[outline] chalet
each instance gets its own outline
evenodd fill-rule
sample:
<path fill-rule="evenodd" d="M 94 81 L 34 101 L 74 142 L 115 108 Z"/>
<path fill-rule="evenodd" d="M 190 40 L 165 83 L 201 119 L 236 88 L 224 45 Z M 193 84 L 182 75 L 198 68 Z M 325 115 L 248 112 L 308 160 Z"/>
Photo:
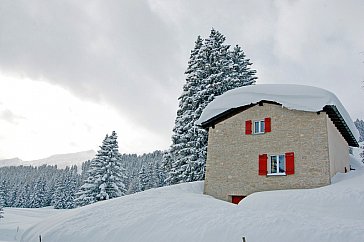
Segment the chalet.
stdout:
<path fill-rule="evenodd" d="M 218 97 L 206 107 L 196 124 L 209 130 L 204 193 L 226 201 L 237 203 L 245 197 L 255 192 L 284 189 L 291 189 L 314 188 L 330 184 L 332 177 L 339 172 L 346 172 L 350 171 L 348 146 L 358 147 L 358 132 L 346 110 L 336 96 L 330 92 L 320 88 L 298 85 L 260 84 L 262 85 L 247 86 L 232 90 Z"/>

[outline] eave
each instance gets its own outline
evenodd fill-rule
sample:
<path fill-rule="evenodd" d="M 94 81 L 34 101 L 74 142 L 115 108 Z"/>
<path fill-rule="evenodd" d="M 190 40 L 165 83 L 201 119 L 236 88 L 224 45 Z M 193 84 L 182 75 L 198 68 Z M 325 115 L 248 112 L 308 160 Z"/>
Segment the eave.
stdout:
<path fill-rule="evenodd" d="M 329 117 L 336 127 L 341 134 L 348 143 L 349 146 L 355 147 L 359 147 L 359 144 L 344 119 L 336 107 L 337 106 L 331 105 L 326 105 L 323 109 L 323 111 L 327 113 Z"/>
<path fill-rule="evenodd" d="M 355 147 L 359 147 L 358 143 L 346 122 L 338 110 L 335 105 L 326 105 L 322 111 L 326 112 L 328 116 L 332 121 L 338 130 L 347 142 L 349 146 Z M 203 128 L 207 129 L 210 127 L 214 127 L 214 125 L 235 115 L 248 109 L 253 106 L 264 103 L 268 103 L 280 105 L 279 103 L 270 101 L 263 100 L 258 103 L 251 104 L 235 108 L 232 108 L 224 112 L 219 114 L 204 122 L 199 125 Z"/>

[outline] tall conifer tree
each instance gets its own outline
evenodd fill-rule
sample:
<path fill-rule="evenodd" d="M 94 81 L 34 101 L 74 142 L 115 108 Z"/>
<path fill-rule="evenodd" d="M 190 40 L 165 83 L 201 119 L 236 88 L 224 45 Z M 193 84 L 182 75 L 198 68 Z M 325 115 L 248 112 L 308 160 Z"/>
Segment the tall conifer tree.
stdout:
<path fill-rule="evenodd" d="M 229 51 L 230 46 L 225 44 L 225 37 L 217 31 L 212 29 L 209 37 L 203 41 L 199 35 L 196 41 L 194 49 L 191 52 L 190 58 L 186 72 L 186 80 L 180 100 L 172 136 L 172 144 L 170 148 L 164 155 L 164 167 L 168 172 L 168 176 L 166 180 L 167 184 L 173 184 L 200 180 L 204 179 L 206 155 L 207 151 L 207 131 L 196 126 L 195 122 L 200 116 L 203 110 L 216 96 L 220 95 L 229 90 L 246 85 L 250 85 L 255 83 L 255 71 L 250 69 L 251 64 L 240 47 L 236 46 L 233 51 Z"/>
<path fill-rule="evenodd" d="M 95 157 L 91 162 L 87 173 L 88 177 L 85 182 L 81 187 L 79 192 L 75 195 L 79 196 L 75 200 L 78 206 L 82 206 L 101 200 L 105 200 L 125 195 L 124 174 L 125 169 L 121 165 L 121 156 L 118 150 L 117 135 L 115 131 L 113 131 L 111 136 L 106 135 L 100 148 Z"/>
<path fill-rule="evenodd" d="M 359 132 L 360 136 L 359 138 L 359 142 L 360 142 L 364 141 L 364 121 L 362 120 L 356 119 L 356 121 L 354 123 Z"/>
<path fill-rule="evenodd" d="M 5 217 L 3 216 L 4 212 L 3 208 L 5 205 L 5 194 L 4 189 L 5 191 L 5 186 L 2 184 L 5 182 L 0 181 L 0 219 Z"/>

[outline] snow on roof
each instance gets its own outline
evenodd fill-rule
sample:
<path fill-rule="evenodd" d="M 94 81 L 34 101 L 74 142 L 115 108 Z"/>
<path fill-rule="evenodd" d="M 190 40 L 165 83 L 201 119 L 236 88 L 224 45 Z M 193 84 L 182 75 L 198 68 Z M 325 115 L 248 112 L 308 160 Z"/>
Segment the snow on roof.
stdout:
<path fill-rule="evenodd" d="M 325 106 L 335 106 L 341 115 L 356 140 L 359 138 L 359 133 L 354 124 L 349 114 L 336 96 L 332 93 L 326 90 L 319 88 L 310 86 L 290 84 L 259 84 L 257 85 L 253 85 L 241 87 L 227 92 L 217 97 L 205 108 L 200 117 L 196 122 L 197 125 L 202 125 L 202 126 L 215 117 L 235 108 L 257 103 L 263 100 L 276 102 L 289 109 L 315 112 L 322 111 Z"/>

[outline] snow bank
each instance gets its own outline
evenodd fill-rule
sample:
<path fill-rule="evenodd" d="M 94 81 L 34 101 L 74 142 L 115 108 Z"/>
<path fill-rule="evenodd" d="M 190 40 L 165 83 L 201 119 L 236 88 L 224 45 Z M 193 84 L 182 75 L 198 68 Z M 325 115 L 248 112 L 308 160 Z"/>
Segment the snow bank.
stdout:
<path fill-rule="evenodd" d="M 63 211 L 54 209 L 49 207 L 44 208 L 4 208 L 4 218 L 0 220 L 0 242 L 5 241 L 19 241 L 20 238 L 23 232 L 35 224 L 39 222 L 56 214 L 62 213 Z"/>
<path fill-rule="evenodd" d="M 356 139 L 358 140 L 359 136 L 359 133 L 348 113 L 337 97 L 332 93 L 326 90 L 319 88 L 310 86 L 289 84 L 260 84 L 256 85 L 246 86 L 229 91 L 218 97 L 206 106 L 200 117 L 196 122 L 197 126 L 230 109 L 239 107 L 251 104 L 255 104 L 263 100 L 270 101 L 274 101 L 289 109 L 305 111 L 317 112 L 322 110 L 325 105 L 334 105 L 340 113 Z"/>
<path fill-rule="evenodd" d="M 224 202 L 202 194 L 203 188 L 203 182 L 187 183 L 158 189 L 154 189 L 108 201 L 101 202 L 84 207 L 63 212 L 57 216 L 47 219 L 26 231 L 22 237 L 22 241 L 37 241 L 41 234 L 44 241 L 93 242 L 106 241 L 110 242 L 117 241 L 134 242 L 138 241 L 177 242 L 194 241 L 219 242 L 224 241 L 235 242 L 241 242 L 244 235 L 247 242 L 261 241 L 280 242 L 303 241 L 337 242 L 348 241 L 364 241 L 364 187 L 364 169 L 359 169 L 345 174 L 339 174 L 335 178 L 332 185 L 316 189 L 275 191 L 258 193 L 250 195 L 238 205 Z M 362 167 L 362 163 L 355 164 Z"/>

